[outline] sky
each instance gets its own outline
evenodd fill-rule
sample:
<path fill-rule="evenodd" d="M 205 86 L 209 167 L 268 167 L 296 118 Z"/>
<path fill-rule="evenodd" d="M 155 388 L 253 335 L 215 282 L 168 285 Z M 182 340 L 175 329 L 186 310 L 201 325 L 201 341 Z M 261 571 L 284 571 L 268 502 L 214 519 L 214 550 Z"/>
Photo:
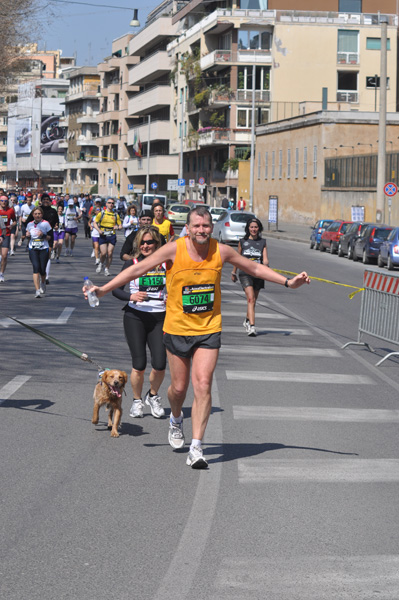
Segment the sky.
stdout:
<path fill-rule="evenodd" d="M 95 66 L 111 53 L 112 40 L 125 34 L 138 32 L 145 24 L 147 14 L 161 2 L 156 0 L 144 0 L 145 6 L 135 0 L 86 0 L 96 6 L 89 6 L 51 0 L 47 1 L 43 0 L 43 5 L 50 8 L 44 11 L 40 21 L 41 39 L 36 40 L 39 44 L 39 49 L 55 50 L 61 48 L 63 56 L 73 56 L 76 52 L 77 58 L 77 66 Z M 136 29 L 129 27 L 134 8 L 138 8 L 138 17 L 141 27 Z M 102 4 L 121 6 L 127 6 L 128 10 L 101 8 Z"/>

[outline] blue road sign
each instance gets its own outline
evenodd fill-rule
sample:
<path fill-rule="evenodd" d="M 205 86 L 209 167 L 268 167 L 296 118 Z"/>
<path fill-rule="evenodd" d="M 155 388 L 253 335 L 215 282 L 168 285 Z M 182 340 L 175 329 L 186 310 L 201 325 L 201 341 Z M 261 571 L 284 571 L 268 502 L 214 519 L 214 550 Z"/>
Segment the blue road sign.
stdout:
<path fill-rule="evenodd" d="M 151 183 L 151 189 L 155 189 L 153 190 L 157 189 L 158 185 L 156 182 L 152 182 L 154 183 Z"/>
<path fill-rule="evenodd" d="M 132 190 L 134 189 L 134 185 L 132 184 L 128 184 L 127 187 L 128 190 Z"/>
<path fill-rule="evenodd" d="M 184 186 L 185 186 L 185 179 L 178 179 L 178 185 L 179 187 Z"/>

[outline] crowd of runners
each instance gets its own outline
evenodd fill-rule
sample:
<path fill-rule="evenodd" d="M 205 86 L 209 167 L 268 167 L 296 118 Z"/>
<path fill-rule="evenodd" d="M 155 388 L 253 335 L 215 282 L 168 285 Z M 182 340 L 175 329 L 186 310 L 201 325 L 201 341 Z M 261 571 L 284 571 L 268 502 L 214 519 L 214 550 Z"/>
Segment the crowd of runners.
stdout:
<path fill-rule="evenodd" d="M 171 409 L 168 433 L 169 444 L 176 450 L 184 448 L 183 419 L 182 409 L 191 377 L 194 394 L 191 413 L 192 425 L 192 439 L 186 462 L 191 468 L 202 469 L 208 466 L 202 450 L 202 441 L 211 411 L 211 396 L 212 380 L 221 344 L 221 276 L 223 264 L 228 262 L 233 266 L 232 279 L 237 280 L 237 270 L 248 300 L 248 310 L 244 324 L 250 336 L 256 335 L 254 324 L 255 303 L 264 280 L 295 289 L 310 281 L 305 271 L 290 280 L 268 268 L 266 244 L 261 238 L 261 223 L 256 219 L 249 223 L 238 252 L 229 246 L 221 244 L 211 237 L 213 228 L 211 215 L 205 206 L 193 208 L 188 215 L 185 229 L 176 241 L 172 225 L 165 217 L 164 207 L 155 201 L 151 210 L 139 211 L 137 206 L 128 206 L 126 202 L 107 198 L 104 207 L 102 200 L 88 195 L 71 197 L 67 194 L 59 197 L 44 193 L 39 198 L 30 193 L 25 196 L 7 195 L 0 189 L 0 245 L 1 249 L 0 282 L 4 284 L 8 257 L 14 255 L 16 247 L 28 252 L 32 264 L 35 298 L 43 298 L 49 281 L 51 261 L 60 262 L 62 256 L 73 257 L 80 221 L 83 225 L 85 237 L 91 240 L 96 272 L 109 277 L 118 232 L 123 230 L 125 237 L 120 254 L 123 266 L 119 274 L 103 286 L 92 288 L 99 298 L 112 290 L 114 296 L 125 303 L 123 326 L 132 361 L 130 377 L 133 395 L 130 417 L 142 419 L 146 404 L 155 418 L 163 418 L 165 413 L 159 392 L 168 363 L 171 381 L 168 391 L 168 398 Z M 149 387 L 143 398 L 144 378 L 147 361 L 147 346 L 151 360 Z"/>

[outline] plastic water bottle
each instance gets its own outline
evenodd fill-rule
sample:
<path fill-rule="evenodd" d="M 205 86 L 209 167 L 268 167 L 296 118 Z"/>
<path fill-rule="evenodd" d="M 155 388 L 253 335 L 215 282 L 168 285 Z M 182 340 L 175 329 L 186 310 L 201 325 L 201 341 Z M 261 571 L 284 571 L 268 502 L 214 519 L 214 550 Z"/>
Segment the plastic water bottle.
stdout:
<path fill-rule="evenodd" d="M 84 280 L 84 286 L 83 286 L 86 292 L 89 304 L 91 307 L 95 307 L 99 306 L 99 299 L 94 291 L 90 291 L 94 284 L 92 283 L 88 277 L 85 277 Z"/>

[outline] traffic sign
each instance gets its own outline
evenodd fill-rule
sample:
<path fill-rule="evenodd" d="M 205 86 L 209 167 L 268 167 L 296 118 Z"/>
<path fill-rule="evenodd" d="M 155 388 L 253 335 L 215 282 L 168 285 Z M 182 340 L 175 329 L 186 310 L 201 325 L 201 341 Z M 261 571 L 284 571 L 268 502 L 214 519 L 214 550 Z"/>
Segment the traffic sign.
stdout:
<path fill-rule="evenodd" d="M 167 180 L 167 190 L 170 191 L 177 191 L 178 189 L 178 180 L 176 179 L 171 179 Z"/>
<path fill-rule="evenodd" d="M 178 179 L 178 186 L 180 187 L 185 186 L 185 179 Z"/>
<path fill-rule="evenodd" d="M 190 188 L 194 188 L 195 186 L 195 181 L 194 179 L 190 179 L 189 182 L 189 186 Z"/>
<path fill-rule="evenodd" d="M 114 181 L 112 178 L 109 178 L 108 180 L 108 184 L 111 185 L 113 185 Z"/>
<path fill-rule="evenodd" d="M 205 183 L 205 179 L 204 177 L 200 177 L 198 181 L 199 185 L 204 185 Z"/>
<path fill-rule="evenodd" d="M 129 191 L 133 191 L 134 190 L 134 186 L 133 184 L 129 184 L 128 183 L 127 188 Z"/>
<path fill-rule="evenodd" d="M 389 182 L 387 183 L 386 183 L 384 187 L 384 194 L 390 197 L 396 195 L 398 189 L 395 183 Z"/>
<path fill-rule="evenodd" d="M 151 183 L 151 189 L 155 189 L 153 190 L 157 189 L 158 185 L 156 182 L 152 182 L 154 183 Z"/>

